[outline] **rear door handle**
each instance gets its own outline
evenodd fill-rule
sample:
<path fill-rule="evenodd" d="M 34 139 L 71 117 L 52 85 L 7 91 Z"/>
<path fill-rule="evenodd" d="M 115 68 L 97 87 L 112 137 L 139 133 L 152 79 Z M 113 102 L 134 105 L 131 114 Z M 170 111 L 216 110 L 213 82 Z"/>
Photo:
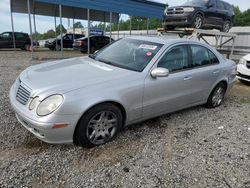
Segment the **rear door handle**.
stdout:
<path fill-rule="evenodd" d="M 184 77 L 184 81 L 187 81 L 192 79 L 192 77 L 193 76 L 189 75 Z"/>

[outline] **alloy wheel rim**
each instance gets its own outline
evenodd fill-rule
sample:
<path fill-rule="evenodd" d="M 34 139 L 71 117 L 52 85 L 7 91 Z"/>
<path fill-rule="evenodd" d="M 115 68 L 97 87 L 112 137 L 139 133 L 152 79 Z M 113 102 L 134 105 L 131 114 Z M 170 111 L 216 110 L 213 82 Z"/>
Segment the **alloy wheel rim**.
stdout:
<path fill-rule="evenodd" d="M 196 17 L 195 20 L 194 24 L 195 28 L 199 29 L 201 27 L 202 23 L 202 19 L 200 17 Z"/>
<path fill-rule="evenodd" d="M 98 145 L 103 144 L 112 139 L 112 138 L 115 134 L 117 127 L 118 122 L 117 117 L 113 112 L 109 111 L 101 111 L 93 116 L 88 123 L 87 130 L 87 136 L 89 141 L 94 144 Z"/>
<path fill-rule="evenodd" d="M 226 23 L 224 27 L 224 31 L 227 32 L 229 31 L 230 25 L 229 23 Z"/>
<path fill-rule="evenodd" d="M 221 87 L 219 87 L 214 93 L 213 97 L 212 98 L 212 102 L 213 106 L 219 106 L 223 100 L 224 94 L 224 89 Z"/>

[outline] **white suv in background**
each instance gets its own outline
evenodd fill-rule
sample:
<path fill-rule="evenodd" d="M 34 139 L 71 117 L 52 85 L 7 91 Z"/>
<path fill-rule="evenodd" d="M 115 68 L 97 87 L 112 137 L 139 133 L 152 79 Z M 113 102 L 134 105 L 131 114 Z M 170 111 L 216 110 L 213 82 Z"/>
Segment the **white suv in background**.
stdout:
<path fill-rule="evenodd" d="M 243 81 L 247 82 L 246 81 L 250 83 L 250 54 L 247 55 L 241 58 L 237 66 L 237 70 L 238 74 L 237 77 L 239 80 L 245 82 Z"/>

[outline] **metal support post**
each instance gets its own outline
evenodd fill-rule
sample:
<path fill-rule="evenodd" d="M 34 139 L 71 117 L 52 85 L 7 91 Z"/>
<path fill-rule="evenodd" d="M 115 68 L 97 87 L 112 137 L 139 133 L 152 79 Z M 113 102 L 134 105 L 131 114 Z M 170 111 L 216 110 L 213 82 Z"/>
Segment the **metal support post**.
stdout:
<path fill-rule="evenodd" d="M 32 31 L 31 17 L 30 6 L 30 0 L 27 0 L 27 5 L 28 11 L 29 21 L 30 33 L 31 45 L 32 59 L 33 61 L 34 57 L 33 42 Z"/>
<path fill-rule="evenodd" d="M 33 18 L 34 26 L 35 40 L 35 45 L 37 48 L 37 35 L 36 24 L 35 13 L 33 13 Z"/>
<path fill-rule="evenodd" d="M 130 37 L 131 35 L 132 23 L 132 16 L 130 16 Z"/>
<path fill-rule="evenodd" d="M 75 38 L 75 27 L 74 24 L 75 26 L 74 18 L 73 19 L 73 42 Z"/>
<path fill-rule="evenodd" d="M 149 18 L 147 18 L 147 35 L 149 35 Z"/>
<path fill-rule="evenodd" d="M 110 42 L 111 44 L 112 31 L 112 12 L 110 12 Z"/>
<path fill-rule="evenodd" d="M 13 46 L 15 50 L 16 48 L 15 36 L 14 29 L 13 18 L 12 7 L 11 0 L 10 2 L 10 8 L 11 20 L 12 32 Z"/>
<path fill-rule="evenodd" d="M 60 3 L 59 8 L 60 22 L 60 33 L 61 43 L 60 46 L 61 44 L 60 50 L 61 48 L 61 58 L 63 58 L 63 42 L 62 27 L 62 6 Z"/>
<path fill-rule="evenodd" d="M 87 13 L 88 25 L 88 54 L 90 54 L 90 11 L 91 10 L 87 9 Z"/>

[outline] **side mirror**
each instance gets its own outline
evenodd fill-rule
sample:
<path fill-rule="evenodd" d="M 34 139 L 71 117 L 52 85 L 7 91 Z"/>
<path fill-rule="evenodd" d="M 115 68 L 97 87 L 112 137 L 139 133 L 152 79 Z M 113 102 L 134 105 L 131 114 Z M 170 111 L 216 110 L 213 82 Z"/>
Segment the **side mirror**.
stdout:
<path fill-rule="evenodd" d="M 167 77 L 169 74 L 169 70 L 165 68 L 159 67 L 157 68 L 156 68 L 151 71 L 151 75 L 153 78 L 162 77 Z"/>

